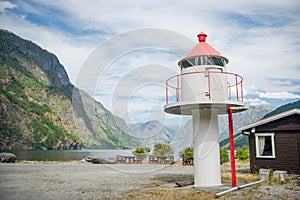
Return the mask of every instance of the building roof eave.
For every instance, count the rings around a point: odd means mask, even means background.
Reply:
[[[238,131],[243,131],[254,128],[255,127],[271,122],[284,117],[289,116],[293,114],[300,114],[300,109],[296,108],[294,109],[293,109],[277,114],[264,119],[262,119],[253,123],[251,123],[249,124],[238,128]]]

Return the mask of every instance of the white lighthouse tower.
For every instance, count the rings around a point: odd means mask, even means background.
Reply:
[[[227,114],[228,107],[234,112],[239,112],[246,109],[243,102],[243,80],[241,76],[233,73],[227,72],[226,64],[230,61],[223,56],[206,42],[207,35],[202,32],[197,36],[199,41],[189,53],[177,63],[181,69],[181,73],[170,78],[166,82],[166,104],[164,107],[164,111],[171,114],[188,115],[192,115],[193,121],[193,137],[194,159],[194,187],[213,186],[221,185],[220,164],[219,141],[218,118],[218,114]]]

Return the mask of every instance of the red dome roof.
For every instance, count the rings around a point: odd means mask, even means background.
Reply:
[[[179,63],[183,60],[189,58],[199,56],[215,56],[224,58],[226,61],[227,64],[229,61],[228,59],[224,57],[216,50],[207,43],[206,44],[206,39],[207,35],[203,32],[201,32],[201,33],[197,35],[199,41],[192,49],[192,50],[187,53],[184,58],[179,61]]]

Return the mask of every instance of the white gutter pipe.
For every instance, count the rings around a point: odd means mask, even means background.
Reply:
[[[218,193],[216,194],[215,195],[216,199],[217,198],[223,195],[233,191],[241,189],[247,187],[257,184],[258,184],[264,181],[265,180],[261,180],[254,182],[250,183],[235,187],[232,188]]]

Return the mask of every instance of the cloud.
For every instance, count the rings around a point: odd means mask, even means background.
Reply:
[[[53,53],[57,56],[59,60],[64,66],[72,82],[74,83],[81,66],[83,62],[95,46],[88,43],[82,41],[85,39],[80,39],[80,37],[72,37],[57,30],[50,29],[46,27],[36,25],[29,22],[23,19],[23,16],[13,15],[4,15],[0,17],[0,24],[1,28],[9,30],[15,33],[25,39],[30,40],[37,44],[48,51]]]
[[[117,62],[110,66],[106,73],[101,75],[101,76],[96,89],[95,88],[96,93],[102,93],[106,94],[104,98],[106,98],[105,102],[107,107],[116,114],[119,115],[128,121],[132,121],[134,115],[136,119],[151,119],[150,113],[153,112],[153,108],[159,106],[161,107],[160,111],[160,115],[164,115],[162,106],[165,104],[165,82],[167,78],[177,73],[175,69],[179,67],[174,66],[174,69],[167,66],[155,64],[151,64],[151,61],[142,56],[141,56],[139,61],[137,56],[131,64],[126,62],[126,65],[123,64],[123,61]],[[121,69],[119,65],[123,66],[121,72],[112,73]],[[167,62],[168,58],[164,61],[162,61],[163,57],[160,58],[161,62]],[[150,58],[155,55],[148,54],[149,58]],[[142,115],[145,117],[137,117]],[[158,112],[156,108],[156,113]]]
[[[13,4],[6,1],[0,1],[0,26],[34,42],[57,55],[59,59],[66,69],[71,81],[86,90],[90,94],[97,97],[106,107],[120,114],[125,105],[130,105],[130,111],[143,113],[143,117],[150,114],[142,110],[150,108],[164,98],[164,89],[157,86],[164,84],[165,79],[179,71],[177,62],[197,41],[196,35],[201,31],[205,31],[208,35],[207,42],[229,59],[228,71],[240,74],[244,79],[244,88],[251,97],[259,95],[256,91],[260,91],[261,97],[267,101],[262,101],[258,98],[247,99],[252,103],[267,103],[271,97],[288,96],[296,96],[300,88],[299,77],[299,63],[297,59],[300,50],[300,20],[300,2],[295,0],[279,1],[266,1],[262,2],[257,0],[251,2],[234,0],[229,4],[225,4],[221,1],[209,1],[204,3],[199,1],[172,1],[159,2],[134,0],[128,1],[103,1],[55,0],[49,1],[40,0],[17,1]],[[116,39],[119,35],[145,27],[165,30],[179,34],[191,40],[187,42],[178,44],[175,39],[170,36],[161,34],[152,34],[146,31],[139,35],[132,35],[121,40]],[[162,50],[156,52],[145,47],[159,47],[159,42],[166,44],[176,44],[180,46],[181,52],[174,55]],[[93,68],[86,70],[87,83],[95,82],[95,86],[89,88],[77,81],[81,68],[88,64],[93,65]],[[95,50],[108,40],[107,46],[106,53],[101,56],[90,59]],[[170,73],[162,73],[157,66],[169,67]],[[151,65],[155,66],[143,72],[137,69]],[[143,49],[129,49],[140,45],[143,37]],[[128,49],[121,54],[117,55],[121,49]],[[282,95],[281,91],[287,91],[288,95]],[[119,102],[118,106],[113,107],[114,102]],[[96,74],[96,80],[90,79]],[[110,50],[109,46],[118,47]],[[142,86],[148,82],[150,86]],[[98,75],[99,69],[104,70]],[[153,96],[153,101],[148,99]]]
[[[246,104],[250,106],[263,105],[269,105],[269,103],[258,98],[249,98],[245,99]]]
[[[0,1],[0,13],[1,13],[8,9],[12,9],[18,7],[16,5],[8,1]]]
[[[274,99],[300,99],[300,95],[295,94],[288,92],[258,92],[258,96],[261,98]]]

